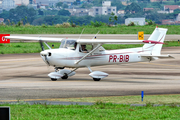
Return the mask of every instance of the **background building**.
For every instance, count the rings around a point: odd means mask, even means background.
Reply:
[[[1,5],[1,9],[4,10],[10,11],[9,10],[16,7],[15,2],[14,0],[3,0]]]
[[[55,4],[59,2],[59,0],[37,0],[35,1],[36,3],[41,5],[42,3],[42,5],[55,6]]]
[[[116,16],[116,6],[112,7],[114,6],[111,6],[111,1],[103,1],[102,3],[102,7],[93,7],[93,16],[98,15],[109,15],[113,12]]]
[[[29,0],[14,0],[15,4],[18,5],[28,5],[29,4]]]
[[[125,19],[125,25],[127,25],[131,23],[132,22],[134,22],[135,25],[141,25],[141,26],[145,25],[145,18],[129,18]]]

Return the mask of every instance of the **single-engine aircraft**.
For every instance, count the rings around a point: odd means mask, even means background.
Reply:
[[[53,66],[55,68],[55,72],[52,72],[48,74],[52,81],[56,81],[58,79],[63,78],[61,79],[66,79],[71,76],[75,75],[75,70],[82,67],[87,67],[91,73],[88,75],[92,77],[94,81],[99,81],[103,78],[107,77],[108,75],[107,73],[99,71],[92,71],[90,67],[95,66],[105,65],[118,64],[124,64],[138,62],[149,62],[153,60],[156,60],[160,58],[173,58],[172,56],[168,55],[161,55],[161,51],[164,40],[166,35],[167,29],[163,28],[158,28],[156,27],[155,29],[148,39],[149,40],[119,40],[111,39],[107,40],[99,39],[72,39],[58,38],[36,37],[9,36],[4,36],[5,39],[15,39],[28,40],[39,41],[41,46],[42,50],[40,53],[40,55],[45,63],[49,66]],[[110,50],[106,50],[101,46],[104,44],[144,44],[144,47],[126,49]],[[61,42],[61,46],[57,49],[53,49],[46,43],[49,42]],[[43,41],[49,49],[44,51],[44,47],[42,43]],[[66,69],[63,68],[72,68],[72,70]]]

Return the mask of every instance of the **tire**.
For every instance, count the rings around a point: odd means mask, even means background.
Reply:
[[[61,79],[67,79],[69,77],[67,75],[63,75],[65,76],[61,77]]]
[[[51,78],[52,81],[56,81],[58,79]]]
[[[102,79],[100,78],[93,78],[94,81],[100,81]]]
[[[60,78],[64,79],[67,79],[68,77],[68,76],[65,72],[63,77]]]

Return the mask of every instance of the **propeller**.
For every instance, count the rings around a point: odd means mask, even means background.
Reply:
[[[50,62],[49,64],[47,57],[48,53],[44,51],[44,46],[41,40],[39,41],[42,51],[40,54],[43,56],[44,56],[45,60],[45,63],[49,66],[50,66]]]
[[[42,41],[41,40],[39,41],[42,51],[44,51],[44,47]]]

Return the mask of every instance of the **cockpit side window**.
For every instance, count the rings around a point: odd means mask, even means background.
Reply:
[[[93,46],[91,45],[86,44],[85,46],[85,44],[81,44],[80,48],[80,52],[85,53],[86,53],[90,52],[93,48]]]

